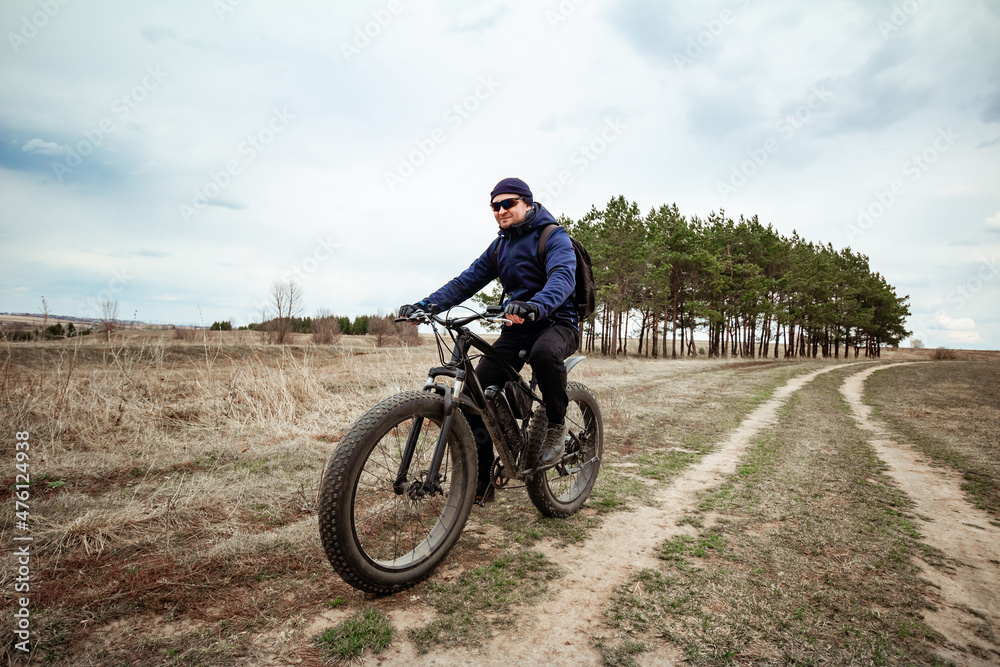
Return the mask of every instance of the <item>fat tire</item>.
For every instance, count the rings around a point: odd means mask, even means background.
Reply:
[[[377,446],[386,440],[379,452],[389,449],[389,436],[395,427],[419,416],[440,428],[444,418],[444,401],[442,396],[428,391],[409,391],[384,399],[358,419],[341,441],[328,463],[319,489],[318,514],[320,536],[328,560],[345,582],[360,590],[377,595],[391,594],[412,586],[428,577],[446,556],[462,532],[474,500],[477,466],[477,459],[473,436],[465,417],[457,407],[454,411],[446,455],[442,463],[442,472],[447,468],[449,487],[447,496],[437,496],[444,505],[433,528],[426,529],[430,552],[418,557],[412,565],[395,564],[391,561],[381,561],[367,553],[355,528],[355,502],[358,498],[359,480],[374,469],[366,467]],[[384,487],[381,476],[376,481],[387,503],[406,504],[408,495],[396,496],[392,489],[395,473],[384,474],[388,487]],[[419,473],[420,463],[415,456],[409,475],[411,482]],[[428,462],[436,441],[436,435],[426,454]],[[391,509],[383,513],[393,516]]]
[[[584,425],[588,431],[586,444],[588,451],[577,462],[596,456],[598,461],[577,473],[569,488],[557,497],[549,482],[565,478],[559,476],[558,467],[535,473],[526,483],[529,499],[544,516],[555,518],[565,518],[577,512],[585,502],[596,480],[603,454],[603,423],[599,405],[589,388],[580,383],[571,382],[566,385],[569,404],[567,420],[573,432],[580,428],[579,419],[589,421]],[[538,406],[530,418],[527,435],[527,460],[530,466],[536,465],[548,423],[544,406]],[[575,412],[576,418],[570,416]]]

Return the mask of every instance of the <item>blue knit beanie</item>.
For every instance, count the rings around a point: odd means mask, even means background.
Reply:
[[[498,194],[515,194],[525,197],[530,204],[533,199],[533,195],[529,187],[523,180],[516,178],[505,178],[498,183],[492,191],[490,196],[491,200]]]

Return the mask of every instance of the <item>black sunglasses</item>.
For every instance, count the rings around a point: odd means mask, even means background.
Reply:
[[[502,200],[498,202],[492,202],[490,205],[494,212],[499,212],[501,208],[507,210],[511,208],[515,205],[518,200],[523,200],[523,197],[516,197]]]

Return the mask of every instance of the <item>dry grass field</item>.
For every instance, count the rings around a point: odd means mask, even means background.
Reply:
[[[897,432],[942,464],[950,466],[963,473],[964,487],[975,500],[977,506],[990,512],[1000,522],[1000,363],[975,362],[954,367],[949,363],[910,366],[883,373],[877,373],[869,380],[870,402]]]
[[[543,520],[521,490],[506,491],[485,508],[476,507],[455,552],[429,581],[394,597],[371,599],[346,586],[329,567],[319,543],[314,501],[324,464],[351,423],[379,399],[420,386],[438,357],[432,343],[413,348],[377,348],[364,338],[343,337],[334,346],[265,346],[245,332],[217,332],[194,341],[175,340],[170,331],[119,335],[111,344],[89,339],[7,345],[2,352],[3,481],[9,489],[16,484],[14,432],[30,432],[31,662],[51,664],[318,664],[355,655],[392,662],[454,650],[479,663],[483,642],[515,632],[522,612],[560,587],[568,574],[552,555],[565,545],[582,544],[618,515],[649,505],[791,377],[844,362],[793,361],[589,359],[572,373],[595,391],[604,414],[607,456],[586,510],[566,521]],[[669,649],[694,662],[726,663],[750,646],[765,659],[821,662],[821,643],[836,635],[838,663],[901,659],[932,664],[940,638],[919,619],[928,594],[909,562],[916,557],[930,558],[905,516],[907,501],[882,475],[879,463],[846,417],[834,387],[849,371],[837,368],[791,398],[776,431],[760,437],[736,477],[684,521],[703,530],[692,538],[663,545],[665,569],[644,570],[612,599],[587,601],[607,607],[606,623],[586,648],[608,664],[630,664]],[[941,459],[984,483],[969,491],[994,512],[997,405],[972,402],[957,390],[996,370],[992,363],[937,362],[906,368],[908,373],[937,372],[939,383],[907,374],[905,405],[932,405],[938,412],[925,446],[962,457]],[[0,561],[4,608],[13,608],[17,566],[10,546],[18,531],[13,511],[4,511],[0,524],[5,547]],[[878,373],[870,381],[881,416],[907,429],[901,395],[882,391]],[[965,404],[984,414],[975,443],[956,448]],[[7,660],[16,659],[14,628],[7,620],[0,629]],[[721,600],[747,595],[754,603],[731,610]],[[679,580],[688,594],[655,600],[652,591],[676,591]],[[763,571],[750,564],[762,549],[770,555]],[[775,583],[778,576],[797,582],[789,589]],[[882,609],[879,623],[871,623],[870,609]],[[954,404],[939,398],[956,389]]]

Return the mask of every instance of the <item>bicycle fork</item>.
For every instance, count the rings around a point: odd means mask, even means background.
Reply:
[[[393,487],[396,494],[401,495],[405,492],[412,500],[418,500],[428,495],[432,496],[443,492],[440,472],[455,412],[454,396],[460,395],[464,384],[462,378],[456,376],[454,388],[445,386],[443,394],[444,400],[444,419],[441,425],[441,431],[426,476],[422,482],[416,479],[407,484],[408,473],[424,421],[424,417],[417,417],[414,421],[409,434]]]

